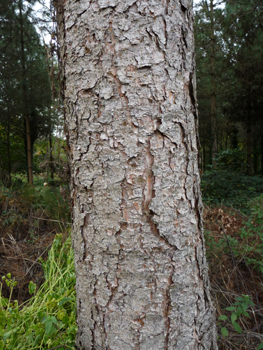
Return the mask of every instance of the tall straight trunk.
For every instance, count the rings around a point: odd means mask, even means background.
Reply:
[[[252,130],[251,119],[250,112],[248,112],[247,123],[247,130],[246,128],[247,136],[247,159],[248,171],[248,175],[252,175],[253,170],[252,159]]]
[[[52,130],[51,113],[51,107],[49,107],[49,118],[50,116],[49,124],[50,122],[49,129],[49,162],[50,176],[53,181],[54,178],[54,168],[53,155],[53,151],[52,134]]]
[[[187,0],[164,1],[128,0],[81,0],[64,2],[60,18],[60,41],[63,64],[65,89],[66,130],[71,171],[71,192],[73,203],[73,220],[72,237],[75,254],[78,330],[76,349],[147,350],[173,350],[216,349],[215,319],[211,303],[202,225],[202,206],[198,162],[197,131],[192,2]]]
[[[214,30],[215,32],[214,25],[214,5],[213,0],[210,0],[210,13],[211,29],[210,27],[211,33],[210,39],[211,45],[210,43],[211,48],[210,53],[210,64],[211,86],[211,127],[212,149],[212,165],[216,167],[216,158],[218,150],[217,129],[216,103],[216,94],[215,71],[215,35]]]
[[[12,183],[11,174],[11,161],[10,144],[10,121],[11,117],[8,108],[8,117],[7,134],[7,151],[8,169],[8,174],[7,183],[7,187],[10,187]]]
[[[203,147],[203,151],[202,164],[202,172],[204,173],[206,170],[206,154],[205,147]]]
[[[52,133],[50,130],[49,135],[49,164],[50,172],[50,176],[53,181],[54,178],[54,171],[53,156],[52,149],[53,151],[52,138]]]
[[[249,88],[248,98],[247,105],[247,116],[246,125],[247,143],[247,158],[248,172],[247,170],[248,175],[252,175],[253,171],[252,158],[252,129],[251,110],[251,88]]]
[[[258,151],[257,144],[254,140],[253,151],[253,174],[256,175],[258,174]]]
[[[24,37],[24,25],[23,21],[22,6],[23,4],[22,0],[19,0],[19,8],[20,28],[20,32],[21,54],[22,76],[22,83],[23,105],[23,112],[25,120],[26,131],[27,157],[28,180],[29,184],[33,184],[33,179],[32,158],[32,149],[31,142],[30,125],[29,114],[27,97],[26,74],[25,58]]]

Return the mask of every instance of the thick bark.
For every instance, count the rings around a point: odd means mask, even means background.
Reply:
[[[198,166],[197,123],[195,95],[192,1],[126,0],[69,0],[63,5],[64,23],[60,11],[60,41],[65,81],[64,93],[66,114],[66,125],[71,171],[73,207],[73,226],[72,235],[75,257],[78,322],[79,329],[76,344],[78,349],[144,350],[191,349],[216,349],[215,320],[211,303],[202,227],[202,207]]]

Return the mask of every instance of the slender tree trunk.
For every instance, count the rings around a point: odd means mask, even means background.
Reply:
[[[7,160],[8,166],[7,183],[6,187],[11,187],[12,183],[11,172],[11,160],[10,143],[11,123],[11,117],[12,117],[10,109],[10,101],[8,101],[7,104]]]
[[[236,126],[234,126],[234,129],[232,135],[233,133],[232,142],[232,147],[233,149],[237,149],[239,148],[238,145],[238,130]]]
[[[252,168],[253,170],[252,163],[252,133],[251,118],[252,117],[248,116],[247,123],[247,157],[248,171],[248,175],[252,175]]]
[[[53,181],[54,177],[54,170],[53,153],[52,135],[51,113],[51,109],[49,106],[49,116],[50,118],[49,123],[50,121],[49,130],[49,162],[50,176]]]
[[[206,154],[205,145],[203,148],[203,166],[202,168],[203,174],[206,170]]]
[[[248,103],[247,114],[247,121],[246,125],[247,141],[247,158],[248,172],[247,170],[248,175],[252,175],[253,171],[252,158],[252,130],[251,111],[251,107],[250,90],[249,93]]]
[[[49,135],[49,164],[50,172],[50,176],[53,181],[54,178],[54,171],[53,156],[52,152],[53,148],[52,141],[52,133],[50,130]]]
[[[258,154],[257,145],[254,145],[253,152],[253,174],[256,175],[258,174]]]
[[[66,1],[64,5],[64,29],[62,18],[60,25],[60,42],[65,78],[65,95],[66,125],[71,173],[71,191],[73,202],[73,222],[72,237],[75,254],[78,330],[76,349],[147,350],[172,350],[216,349],[215,321],[210,295],[202,227],[202,206],[198,165],[197,124],[195,93],[193,25],[192,2],[187,0],[162,1],[81,0],[77,1]]]
[[[26,74],[25,58],[24,37],[24,27],[23,20],[22,7],[23,3],[22,0],[19,0],[19,5],[20,27],[20,32],[21,50],[21,54],[22,76],[22,82],[23,104],[23,109],[25,121],[26,129],[26,134],[27,154],[27,158],[28,178],[28,182],[33,185],[33,181],[32,158],[32,151],[31,140],[30,127],[29,114],[27,98]]]
[[[10,144],[10,118],[9,109],[8,111],[8,115],[9,115],[8,119],[7,132],[7,152],[8,168],[8,172],[7,187],[10,187],[12,183],[11,174],[11,161]]]
[[[212,147],[212,164],[215,168],[216,164],[216,158],[218,150],[217,129],[216,103],[216,94],[215,71],[215,44],[214,21],[214,5],[213,0],[210,0],[210,12],[211,30],[211,34],[210,41],[211,39],[210,63],[211,85],[211,125]]]

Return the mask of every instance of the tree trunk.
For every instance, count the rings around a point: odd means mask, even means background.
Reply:
[[[49,128],[49,162],[50,176],[53,181],[54,178],[54,169],[53,154],[53,150],[52,133],[52,128],[51,113],[51,109],[49,106],[49,114],[50,118],[49,123],[50,123]]]
[[[253,141],[253,175],[257,175],[258,173],[258,159],[259,161],[258,157],[259,155],[258,148],[258,141],[259,140],[255,139]]]
[[[192,4],[190,0],[164,1],[79,0],[75,1],[66,1],[60,15],[60,41],[65,80],[64,92],[66,116],[66,126],[71,173],[71,191],[73,203],[73,222],[72,237],[75,254],[78,330],[76,349],[145,350],[175,350],[216,349],[215,321],[210,295],[202,225],[202,207],[198,164],[196,104],[195,96],[193,24]]]
[[[11,144],[10,140],[11,128],[11,118],[10,103],[8,99],[7,108],[7,146],[7,156],[8,168],[7,183],[6,185],[8,188],[11,187],[12,183],[11,168],[12,165],[10,164],[12,163],[11,158],[11,154],[10,150]]]
[[[27,97],[26,74],[25,58],[24,37],[24,29],[23,18],[22,9],[23,1],[19,0],[20,32],[21,54],[22,76],[22,82],[23,104],[23,111],[25,120],[26,134],[27,163],[28,177],[28,182],[33,185],[33,179],[32,158],[32,149],[31,140],[30,125],[29,114]]]
[[[248,102],[247,117],[246,125],[247,143],[247,164],[248,168],[247,173],[251,176],[253,171],[252,158],[252,129],[251,110],[251,106],[250,93],[249,96]]]
[[[216,97],[215,76],[215,43],[214,22],[214,5],[213,0],[210,0],[210,12],[211,30],[211,34],[210,38],[211,42],[210,59],[210,65],[211,87],[211,125],[212,147],[212,163],[213,167],[216,167],[216,158],[218,150],[217,131],[217,127],[216,106]]]

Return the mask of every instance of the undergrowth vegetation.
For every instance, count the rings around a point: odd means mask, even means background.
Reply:
[[[22,350],[45,349],[55,348],[74,349],[75,334],[77,329],[76,325],[75,284],[74,261],[73,252],[71,246],[70,237],[63,243],[63,237],[61,233],[55,237],[51,248],[49,251],[47,260],[42,262],[45,277],[45,281],[37,291],[34,283],[29,283],[29,292],[35,295],[22,305],[18,305],[17,300],[12,301],[12,292],[17,283],[10,274],[3,276],[0,289],[0,350],[8,349],[13,350],[18,349]],[[9,298],[4,298],[1,293],[3,283],[10,287],[10,293]]]
[[[0,187],[0,229],[1,233],[0,252],[0,272],[1,276],[0,293],[0,349],[22,349],[26,350],[59,348],[66,349],[73,349],[76,330],[75,291],[75,280],[73,252],[71,248],[69,235],[70,221],[70,213],[68,195],[68,186],[62,184],[54,186],[44,183],[43,179],[35,182],[34,186],[26,184],[18,178],[13,181],[13,188]]]
[[[250,349],[256,350],[263,349],[263,315],[262,311],[263,305],[263,202],[262,187],[263,179],[259,177],[247,177],[236,174],[221,172],[222,178],[219,173],[215,173],[203,175],[203,188],[205,203],[204,220],[207,254],[210,267],[210,277],[215,306],[217,310],[218,322],[219,349]]]
[[[258,197],[263,191],[263,177],[257,176],[247,176],[242,173],[224,170],[213,170],[202,175],[202,188],[203,200],[209,205],[219,205],[222,203],[227,206],[240,210],[246,214],[250,214],[251,210],[251,205],[249,204],[252,199]]]
[[[56,223],[52,226],[59,226],[60,230],[64,229],[66,224],[70,219],[70,212],[67,198],[65,198],[64,192],[68,193],[68,185],[52,186],[49,185],[45,186],[43,180],[38,180],[33,187],[31,184],[18,184],[11,189],[2,187],[0,191],[0,205],[1,215],[0,220],[2,225],[8,229],[15,228],[16,232],[20,231],[22,226],[23,228],[26,222],[30,225],[29,232],[35,234],[40,220],[44,221],[48,220],[50,225],[51,222]]]

